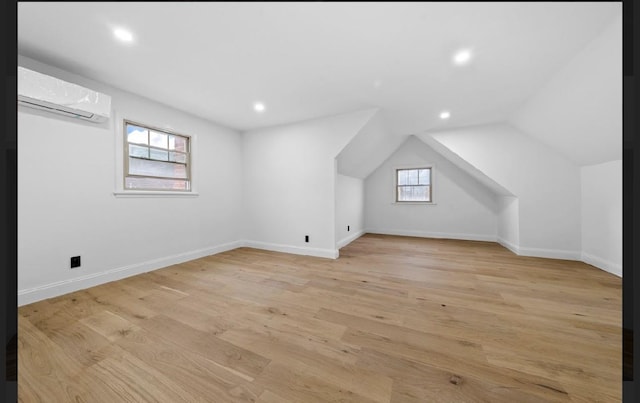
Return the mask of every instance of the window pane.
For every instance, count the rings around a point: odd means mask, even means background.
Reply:
[[[133,125],[127,124],[127,138],[128,142],[132,143],[143,144],[148,145],[148,139],[147,130],[143,128]]]
[[[187,178],[186,165],[158,161],[129,158],[129,175],[157,176],[171,178]]]
[[[430,186],[398,186],[398,201],[430,201]]]
[[[409,178],[408,177],[408,170],[399,170],[397,171],[398,179],[398,185],[408,185]]]
[[[409,179],[408,184],[411,185],[417,185],[418,183],[418,170],[407,170]]]
[[[130,144],[132,145],[129,145],[129,155],[135,157],[145,158],[149,158],[149,151],[148,147],[139,146]]]
[[[124,177],[125,189],[136,190],[174,190],[191,191],[191,185],[189,177],[190,149],[190,141],[189,137],[143,127],[135,124],[125,123],[126,143],[128,154],[128,162],[125,166],[126,170]]]
[[[412,200],[417,201],[423,201],[427,200],[426,191],[426,187],[422,186],[417,186],[412,188]]]
[[[398,186],[398,201],[406,201],[408,196],[407,187],[402,186]]]
[[[174,162],[185,163],[186,165],[187,161],[187,157],[186,154],[181,153],[177,152],[169,152],[169,160]]]
[[[150,131],[150,145],[156,147],[158,147],[166,149],[168,148],[168,135],[166,134],[154,131]]]
[[[184,152],[188,151],[187,142],[188,144],[188,139],[184,137],[171,135],[170,137],[169,135],[169,149],[178,151],[182,151]]]
[[[419,183],[417,184],[424,185],[430,185],[430,169],[420,169],[419,172]]]
[[[167,161],[168,161],[168,151],[164,151],[155,149],[150,149],[150,158],[154,160]]]
[[[126,189],[151,190],[190,190],[190,182],[185,180],[169,179],[148,178],[128,177],[125,180],[125,185]]]

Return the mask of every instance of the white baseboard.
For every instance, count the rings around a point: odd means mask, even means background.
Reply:
[[[18,290],[18,306],[24,305],[102,284],[158,269],[180,263],[238,248],[245,245],[243,241],[236,241],[215,246],[169,256],[113,269],[97,273],[90,274],[22,290]]]
[[[174,255],[100,272],[30,288],[18,290],[18,306],[24,305],[117,280],[158,269],[245,246],[265,250],[335,259],[340,255],[338,250],[302,247],[253,241],[237,241]],[[366,230],[357,232],[350,236],[338,242],[338,248],[343,247],[364,234],[369,233],[432,238],[442,238],[468,240],[496,241],[518,255],[561,259],[580,260],[622,278],[622,266],[589,254],[569,251],[528,248],[522,248],[503,239],[491,236],[467,234],[430,233],[421,231],[377,230]]]
[[[498,236],[497,241],[498,243],[517,255],[520,255],[519,246],[508,241]]]
[[[430,238],[451,239],[463,240],[482,241],[496,242],[497,237],[495,235],[475,234],[448,233],[407,230],[391,230],[371,229],[367,229],[363,232],[368,233],[390,235],[406,236]]]
[[[573,251],[553,249],[548,249],[524,247],[514,244],[504,239],[499,237],[497,242],[514,253],[520,256],[548,258],[555,259],[572,260],[581,261],[581,255],[579,251]]]
[[[365,234],[365,231],[361,230],[360,230],[349,236],[344,238],[341,240],[337,242],[337,249],[340,249],[352,242],[361,236]]]
[[[608,272],[622,278],[622,265],[609,261],[593,255],[582,252],[582,261],[586,263]]]
[[[558,250],[548,249],[533,248],[523,247],[519,247],[519,256],[538,257],[556,259],[571,260],[581,261],[581,255],[579,251]]]
[[[311,256],[334,259],[338,258],[338,250],[315,248],[305,247],[301,247],[289,245],[269,243],[257,241],[244,241],[244,246],[258,249],[302,255]]]

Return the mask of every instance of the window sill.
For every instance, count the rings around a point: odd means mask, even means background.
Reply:
[[[200,193],[192,192],[183,192],[161,191],[117,191],[113,192],[114,196],[118,198],[183,198],[198,197]]]
[[[415,201],[411,201],[401,202],[395,201],[390,204],[397,205],[437,205],[437,203],[433,202],[427,202]]]

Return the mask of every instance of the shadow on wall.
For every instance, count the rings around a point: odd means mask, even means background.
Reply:
[[[498,201],[498,195],[486,186],[471,176],[462,169],[451,162],[415,136],[410,136],[405,143],[416,157],[422,160],[432,162],[436,167],[437,175],[445,177],[455,184],[469,196],[476,200],[494,213],[498,213],[500,209]]]

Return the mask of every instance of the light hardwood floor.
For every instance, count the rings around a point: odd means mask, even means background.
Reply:
[[[332,260],[242,248],[24,306],[19,309],[19,399],[23,402],[249,402],[276,403],[337,402],[615,402],[621,399],[621,279],[580,262],[519,257],[495,243],[371,235],[363,236],[341,250],[341,258]]]

